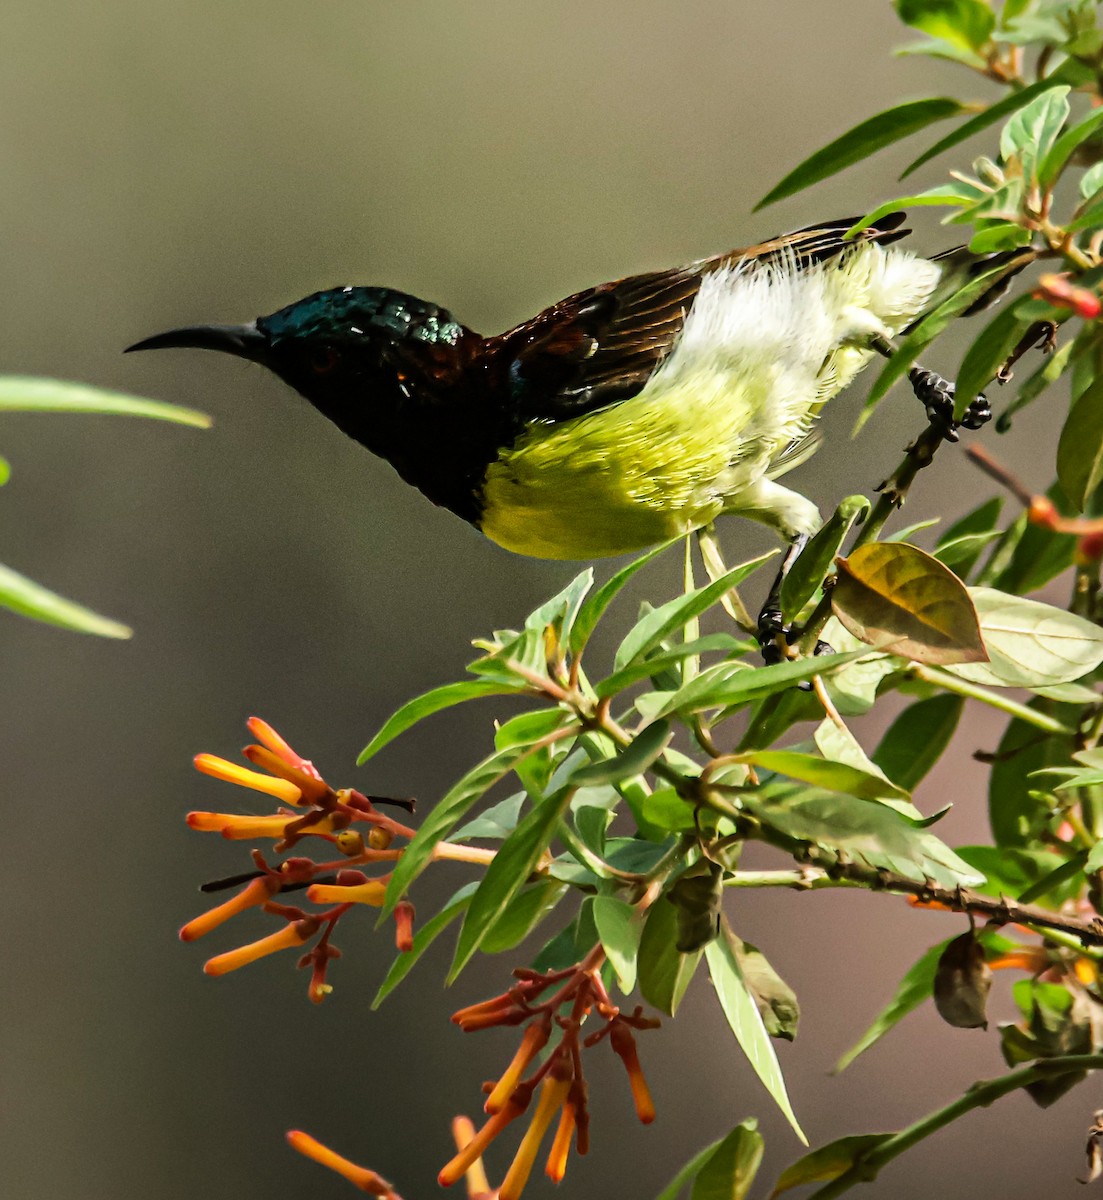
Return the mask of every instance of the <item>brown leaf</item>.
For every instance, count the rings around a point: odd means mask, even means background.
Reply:
[[[987,1028],[986,1003],[991,983],[991,970],[985,959],[984,949],[971,930],[949,942],[938,962],[934,983],[934,1001],[939,1014],[948,1024],[960,1028]]]
[[[905,658],[932,665],[987,661],[977,614],[964,584],[943,564],[925,552],[906,543],[888,542],[861,546],[847,558],[836,559],[839,568],[838,583],[831,593],[833,611],[844,626],[859,640]]]

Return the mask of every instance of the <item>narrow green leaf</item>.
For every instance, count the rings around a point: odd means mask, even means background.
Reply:
[[[490,807],[452,833],[451,840],[464,841],[475,838],[502,839],[512,832],[518,822],[526,797],[525,792],[519,792]]]
[[[720,600],[722,595],[748,577],[761,566],[775,556],[776,551],[771,551],[731,569],[719,578],[693,591],[685,593],[646,613],[627,634],[616,652],[614,667],[618,671],[638,661],[652,649],[694,617],[698,616]]]
[[[735,1127],[718,1145],[699,1169],[691,1193],[691,1200],[744,1200],[754,1180],[760,1165],[764,1148],[764,1140],[757,1130],[757,1122],[751,1119]]]
[[[933,994],[934,980],[938,962],[951,939],[946,939],[928,950],[904,975],[893,997],[855,1044],[840,1057],[833,1068],[833,1073],[841,1073],[862,1053],[873,1045],[900,1021]]]
[[[414,935],[412,948],[408,951],[400,953],[394,961],[374,998],[371,1005],[372,1010],[377,1009],[386,998],[405,977],[439,934],[466,909],[477,886],[477,882],[471,882],[460,888],[437,914],[417,929]]]
[[[552,794],[530,811],[501,846],[490,864],[473,897],[464,918],[447,982],[452,983],[531,876],[568,808],[572,793],[569,787]],[[397,865],[405,864],[405,855]],[[413,848],[413,841],[405,854]]]
[[[871,1133],[847,1136],[828,1143],[793,1163],[783,1171],[767,1200],[772,1200],[791,1188],[813,1183],[825,1183],[838,1178],[858,1163],[870,1151],[878,1147],[894,1135],[890,1133]]]
[[[861,494],[844,498],[830,517],[804,548],[783,579],[780,594],[783,619],[794,622],[805,605],[822,585],[825,578],[833,569],[835,558],[854,525],[864,522],[871,509],[870,500]]]
[[[969,240],[968,247],[974,254],[983,255],[1016,249],[1028,246],[1033,242],[1033,233],[1010,220],[985,220],[982,227]],[[983,222],[977,221],[975,225],[980,226]]]
[[[697,638],[651,655],[611,675],[596,685],[594,691],[599,699],[613,696],[642,679],[651,678],[680,664],[687,658],[713,652],[721,652],[730,657],[757,651],[757,643],[725,633],[714,633]]]
[[[655,716],[660,717],[676,714],[689,714],[716,708],[730,708],[776,692],[781,692],[817,675],[828,677],[845,664],[872,653],[867,646],[849,653],[823,655],[756,668],[737,662],[719,663],[707,669],[666,699]]]
[[[655,547],[622,568],[595,592],[584,600],[573,622],[569,640],[569,647],[572,654],[578,655],[585,646],[594,629],[616,596],[638,571],[681,539],[677,538]]]
[[[963,123],[948,135],[941,139],[908,165],[899,178],[905,178],[927,162],[1029,104],[1037,97],[1065,83],[1065,65],[1063,64],[1048,77],[1006,96]]]
[[[655,1200],[677,1200],[686,1184],[693,1179],[701,1168],[721,1144],[722,1139],[718,1139],[703,1149],[681,1168],[674,1178]]]
[[[434,689],[406,703],[389,718],[360,753],[356,763],[361,766],[392,740],[421,720],[444,709],[475,698],[516,693],[523,685],[519,682],[515,685],[502,682],[476,679],[448,684]]]
[[[906,799],[908,794],[884,777],[840,762],[835,762],[797,751],[767,749],[742,753],[737,757],[739,761],[819,787],[867,800]]]
[[[1103,109],[1096,107],[1062,134],[1045,156],[1038,173],[1039,180],[1043,186],[1049,187],[1058,179],[1072,155],[1081,144],[1103,127]],[[1098,179],[1103,183],[1103,172],[1099,172]],[[1090,195],[1093,193],[1081,191],[1081,195]],[[1080,180],[1083,187],[1084,175]]]
[[[946,669],[972,682],[988,686],[1029,688],[1071,682],[1094,670],[1103,660],[1103,628],[1064,609],[989,588],[970,588],[969,592],[977,612],[988,657],[988,662],[953,665]]]
[[[430,860],[434,849],[487,790],[512,771],[522,757],[532,752],[533,746],[515,745],[489,755],[457,781],[428,814],[396,864],[387,891],[381,917],[387,916]]]
[[[793,1041],[797,1035],[800,1013],[799,1005],[795,992],[780,976],[757,947],[740,939],[729,930],[732,947],[746,983],[757,1005],[767,1032],[772,1038]]]
[[[978,185],[956,181],[949,184],[940,185],[919,193],[887,201],[869,212],[847,231],[846,237],[853,237],[885,216],[902,209],[925,206],[937,206],[960,207],[983,198],[986,194]]]
[[[968,407],[985,386],[995,379],[999,370],[1025,334],[1030,322],[1017,315],[1017,305],[1003,309],[976,337],[963,358],[955,383],[954,411],[956,420],[960,420]]]
[[[839,559],[839,579],[831,594],[833,611],[843,625],[860,641],[886,649],[899,656],[934,665],[957,662],[983,661],[986,656],[975,609],[963,582],[928,553],[906,543],[872,543],[857,548],[847,559]]]
[[[1028,847],[1037,842],[1048,826],[1051,814],[1049,805],[1037,797],[1035,780],[1030,776],[1048,767],[1067,764],[1074,746],[1068,736],[1045,733],[1025,721],[1016,718],[1009,723],[996,750],[989,778],[988,806],[990,823],[996,845],[1002,847]],[[1078,711],[1043,700],[1033,700],[1029,707],[1061,719],[1070,719],[1075,727]]]
[[[1029,521],[1026,513],[1022,513],[1006,530],[1009,554],[1001,554],[1002,539],[994,551],[992,561],[980,574],[977,582],[1013,594],[1023,594],[1040,589],[1072,565],[1076,543],[1075,539]],[[1054,486],[1047,494],[1062,511],[1069,507],[1059,486]],[[998,568],[990,571],[990,565]]]
[[[4,485],[9,481],[11,474],[11,469],[10,464],[7,459],[0,457],[0,486]]]
[[[637,965],[643,922],[642,917],[633,906],[613,896],[598,896],[594,898],[593,913],[601,943],[616,974],[619,988],[625,995],[629,995],[636,985]]]
[[[612,757],[588,764],[576,770],[569,779],[574,787],[593,787],[605,784],[612,784],[641,775],[659,758],[671,736],[670,726],[666,721],[660,720],[648,726],[633,738],[631,744]]]
[[[963,697],[947,693],[917,701],[900,713],[886,732],[873,756],[873,760],[889,778],[908,790],[914,789],[941,757],[957,727],[964,705]]]
[[[0,411],[17,412],[75,413],[133,416],[167,421],[199,428],[208,428],[213,422],[208,415],[196,410],[97,388],[89,385],[34,377],[2,376],[0,380]]]
[[[1081,852],[1070,861],[1054,852],[1032,847],[999,847],[987,845],[957,847],[955,852],[986,876],[986,882],[977,886],[976,891],[993,897],[1008,896],[1020,898],[1020,902],[1032,902],[1021,898],[1027,894],[1036,899],[1056,890],[1046,907],[1058,908],[1082,889],[1084,880],[1080,877],[1087,855],[1086,851]],[[1061,890],[1064,883],[1076,878],[1074,887]]]
[[[493,923],[482,940],[480,948],[485,954],[497,954],[513,949],[553,910],[566,893],[567,888],[563,882],[550,878],[543,878],[523,886],[510,903]]]
[[[1103,189],[1103,162],[1098,162],[1087,169],[1081,177],[1078,185],[1079,193],[1083,199],[1090,199]],[[1103,122],[1103,107],[1093,111],[1091,119]],[[1070,134],[1074,131],[1070,130]]]
[[[670,1016],[674,1017],[700,961],[702,950],[685,953],[677,950],[676,945],[678,934],[678,913],[673,904],[664,896],[651,906],[643,928],[638,954],[638,980],[641,993],[648,1003]]]
[[[1050,354],[1045,356],[1038,368],[1019,385],[1017,394],[1006,406],[995,421],[996,432],[1005,433],[1011,429],[1011,417],[1020,410],[1032,403],[1055,382],[1062,377],[1069,364],[1075,342],[1067,341]]]
[[[740,1046],[755,1072],[802,1142],[808,1144],[793,1111],[772,1043],[767,1033],[759,1010],[747,986],[730,943],[726,920],[722,936],[710,942],[705,949],[710,975],[724,1014]]]
[[[1057,475],[1062,488],[1077,512],[1084,512],[1089,499],[1103,480],[1103,377],[1097,379],[1072,405],[1060,436],[1057,452]]]
[[[781,180],[755,207],[755,211],[806,188],[866,158],[873,153],[937,122],[962,113],[966,108],[961,102],[948,97],[934,97],[905,103],[884,111],[858,124],[803,161]]]
[[[65,598],[5,566],[0,565],[0,605],[24,616],[71,630],[100,636],[124,639],[132,636],[132,629]]]
[[[1103,225],[1103,198],[1083,209],[1066,227],[1067,232],[1076,233],[1089,228],[1094,232]]]

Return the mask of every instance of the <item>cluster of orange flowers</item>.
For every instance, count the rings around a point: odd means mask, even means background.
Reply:
[[[309,998],[318,1003],[332,990],[326,979],[328,964],[341,954],[330,942],[336,922],[355,904],[382,905],[390,875],[369,877],[353,865],[394,862],[403,852],[390,846],[395,837],[412,838],[414,831],[378,811],[370,798],[352,789],[335,790],[326,783],[312,763],[298,755],[270,725],[253,716],[247,725],[259,743],[246,746],[242,754],[259,772],[210,754],[197,754],[194,765],[203,773],[276,798],[292,808],[281,807],[274,815],[255,816],[193,811],[187,817],[188,826],[201,831],[214,831],[231,840],[273,838],[277,852],[285,852],[309,836],[335,845],[342,858],[321,863],[304,856],[292,856],[271,867],[259,850],[251,851],[255,871],[203,886],[206,892],[245,883],[234,896],[183,925],[179,935],[183,941],[195,941],[243,911],[258,907],[285,922],[277,932],[206,960],[204,972],[217,977],[281,950],[301,947],[317,936],[314,946],[299,959],[299,967],[312,967]],[[412,944],[413,907],[405,901],[395,909],[397,949],[408,950]],[[276,894],[303,889],[310,904],[332,906],[316,913],[276,901]],[[376,798],[376,802],[412,807],[411,802]],[[370,826],[367,837],[351,827],[357,824]]]
[[[271,866],[259,850],[250,851],[255,870],[203,886],[208,892],[244,884],[234,896],[190,921],[180,931],[181,940],[190,942],[212,931],[239,913],[257,907],[285,922],[277,932],[206,960],[204,972],[217,977],[280,950],[315,943],[299,960],[299,967],[311,967],[310,1000],[320,1002],[331,989],[326,979],[328,964],[341,955],[330,939],[337,921],[356,904],[382,906],[391,874],[368,876],[356,866],[396,862],[404,850],[391,846],[395,838],[411,839],[416,831],[377,811],[376,804],[389,803],[412,809],[412,802],[368,797],[352,789],[335,789],[268,724],[254,716],[247,725],[258,742],[243,749],[249,768],[209,754],[196,755],[195,766],[206,774],[273,797],[282,804],[275,814],[259,816],[194,811],[186,818],[190,827],[235,840],[274,839],[276,853],[286,852],[308,837],[335,845],[342,858],[324,862],[293,855]],[[625,1065],[638,1118],[648,1124],[656,1114],[638,1059],[633,1031],[658,1026],[638,1008],[626,1015],[613,1003],[600,976],[605,954],[599,945],[579,964],[556,972],[514,971],[518,982],[499,996],[456,1012],[452,1020],[466,1031],[501,1026],[526,1026],[518,1051],[498,1082],[486,1085],[486,1122],[478,1132],[467,1118],[458,1117],[452,1126],[458,1152],[438,1175],[445,1187],[464,1178],[469,1200],[519,1200],[551,1122],[560,1117],[544,1172],[556,1182],[563,1178],[572,1141],[580,1155],[587,1152],[589,1117],[581,1051],[606,1039]],[[338,1173],[363,1192],[389,1200],[402,1200],[385,1179],[341,1156],[298,1129],[286,1135],[292,1148]],[[487,1145],[532,1106],[534,1111],[514,1159],[499,1189],[490,1188],[481,1157]],[[413,906],[403,899],[394,909],[397,948],[409,952],[413,941]],[[440,842],[432,856],[486,864],[494,852]],[[313,905],[328,906],[312,912],[276,900],[278,894],[300,890]],[[602,1024],[583,1037],[583,1025],[594,1014]],[[544,1061],[523,1077],[549,1043]],[[369,826],[366,839],[353,825]]]

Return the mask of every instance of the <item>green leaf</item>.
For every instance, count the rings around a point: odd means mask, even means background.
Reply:
[[[588,764],[576,770],[570,778],[571,785],[578,787],[591,787],[615,783],[641,775],[660,757],[671,736],[669,724],[661,720],[647,726],[633,738],[629,745],[612,757]]]
[[[904,23],[933,37],[965,50],[978,51],[987,44],[995,27],[995,16],[991,8],[981,0],[895,0],[894,6],[900,18]]]
[[[7,567],[0,564],[0,605],[21,615],[78,632],[123,639],[133,636],[129,627],[103,616],[73,601],[68,600]]]
[[[904,209],[925,206],[941,206],[958,207],[975,202],[988,194],[976,184],[956,181],[949,184],[940,185],[914,195],[899,197],[884,203],[872,210],[847,231],[846,237],[853,237],[888,214]]]
[[[396,863],[380,916],[387,916],[431,859],[435,846],[444,838],[486,791],[512,771],[522,757],[532,752],[533,747],[515,745],[489,755],[457,781],[428,814]]]
[[[1016,112],[1003,128],[1000,140],[1001,157],[1005,163],[1017,158],[1021,161],[1024,180],[1038,181],[1040,166],[1053,148],[1070,113],[1070,107],[1067,99],[1070,89],[1066,84],[1049,89]]]
[[[684,715],[716,708],[730,708],[770,694],[784,691],[805,680],[818,675],[828,677],[845,664],[870,654],[868,646],[848,653],[824,655],[786,662],[759,668],[736,662],[719,663],[705,670],[666,699],[656,716],[666,716],[676,713]]]
[[[907,800],[908,793],[878,773],[868,772],[841,762],[831,761],[813,755],[786,749],[780,750],[767,749],[741,753],[736,757],[738,761],[815,786],[867,800]]]
[[[947,668],[954,673],[979,685],[1028,688],[1071,682],[1094,670],[1103,660],[1103,629],[1092,622],[1060,608],[988,588],[980,587],[969,589],[978,617],[989,661],[957,665]]]
[[[1016,249],[1030,245],[1033,240],[1033,233],[1012,221],[1002,220],[983,221],[984,227],[979,229],[969,240],[968,247],[974,254],[983,255]]]
[[[571,653],[576,655],[582,652],[594,629],[612,602],[627,583],[638,571],[681,539],[677,538],[655,547],[623,567],[595,592],[584,600],[574,620],[568,641]]]
[[[831,516],[805,546],[783,579],[780,591],[780,596],[783,619],[789,622],[796,620],[806,604],[822,585],[825,578],[832,570],[835,558],[854,525],[864,522],[871,509],[870,501],[862,494],[845,497]]]
[[[361,766],[392,740],[424,718],[442,710],[474,698],[515,693],[523,686],[519,680],[516,685],[500,682],[476,679],[448,684],[434,689],[406,703],[389,718],[361,752],[356,763]]]
[[[408,951],[400,953],[392,964],[371,1005],[372,1010],[377,1009],[395,987],[401,982],[439,934],[457,917],[465,911],[477,886],[477,882],[471,882],[460,888],[437,914],[415,931],[412,948]]]
[[[726,921],[723,921],[722,936],[708,943],[704,950],[711,978],[723,1011],[740,1046],[754,1070],[802,1142],[807,1146],[807,1140],[793,1112],[773,1046],[756,1003],[747,986],[732,946]]]
[[[1103,187],[1103,162],[1098,162],[1087,169],[1081,177],[1078,185],[1081,198],[1088,199],[1094,197]],[[1089,120],[1096,120],[1103,123],[1103,108],[1095,109]],[[1076,126],[1069,134],[1075,131]]]
[[[919,882],[929,880],[945,887],[970,886],[984,879],[926,828],[887,805],[873,803],[845,794],[826,791],[776,778],[759,788],[742,792],[740,798],[742,807],[776,835],[769,840],[796,853],[812,846],[876,870],[888,870]]]
[[[757,651],[757,643],[735,637],[727,633],[713,633],[672,647],[649,656],[611,675],[596,685],[595,694],[600,699],[612,696],[642,679],[653,677],[664,671],[681,664],[686,658],[712,652],[721,652],[729,656]]]
[[[101,389],[84,384],[32,377],[4,376],[0,378],[0,412],[39,412],[123,415],[155,419],[201,428],[208,428],[212,423],[210,416],[196,410]]]
[[[795,992],[779,975],[757,947],[741,939],[729,930],[729,938],[744,979],[759,1009],[766,1031],[771,1037],[788,1041],[794,1040],[798,1029],[800,1010]]]
[[[641,915],[633,906],[613,896],[598,896],[594,898],[593,915],[600,939],[610,963],[615,971],[620,989],[625,995],[629,995],[636,985],[637,963],[643,923]]]
[[[1013,594],[1024,594],[1043,587],[1072,565],[1076,543],[1074,539],[1029,521],[1026,513],[1021,513],[1008,529],[993,553],[993,557],[980,574],[977,582]],[[1048,494],[1061,510],[1064,501],[1063,494],[1056,486]]]
[[[996,423],[996,432],[1007,433],[1011,427],[1011,416],[1034,401],[1055,382],[1062,377],[1069,363],[1075,342],[1067,341],[1043,359],[1041,365],[1019,386],[1017,395],[1011,400],[998,417]]]
[[[526,796],[525,792],[518,792],[487,809],[472,820],[453,832],[450,840],[465,841],[474,838],[502,839],[512,832],[518,822]]]
[[[566,892],[566,885],[554,879],[540,879],[523,887],[488,930],[481,943],[482,953],[494,954],[513,949],[554,909]]]
[[[568,808],[572,793],[571,788],[563,788],[549,796],[529,812],[500,847],[473,896],[461,928],[453,961],[447,979],[448,984],[452,983],[527,882],[554,835],[561,819]],[[403,865],[417,839],[415,838],[398,865]]]
[[[763,1154],[764,1140],[757,1130],[757,1122],[751,1119],[735,1127],[716,1147],[698,1171],[691,1193],[691,1200],[744,1200],[756,1176]]]
[[[831,594],[833,611],[843,625],[860,640],[903,657],[930,664],[983,661],[986,656],[976,614],[965,585],[937,559],[908,543],[874,543],[859,547],[846,559],[839,559],[839,579]]]
[[[956,853],[986,876],[986,883],[977,886],[976,890],[993,897],[1008,896],[1021,898],[1023,894],[1031,894],[1036,898],[1055,892],[1051,899],[1054,907],[1058,907],[1077,893],[1083,887],[1083,879],[1078,879],[1072,888],[1060,886],[1068,879],[1079,875],[1086,858],[1086,851],[1071,862],[1055,852],[1036,848],[997,847],[988,845],[956,847]],[[1055,877],[1059,872],[1064,873],[1065,879]]]
[[[1066,81],[1067,67],[1064,63],[1048,77],[1006,96],[963,123],[947,136],[941,139],[907,166],[899,178],[905,178],[927,162],[955,146],[967,140],[1007,116],[1030,104],[1033,100],[1048,91],[1063,85]]]
[[[985,546],[998,532],[995,526],[1003,506],[1003,497],[996,496],[986,501],[954,523],[943,533],[936,544],[935,555],[948,566],[955,568],[959,577],[964,578],[974,566]],[[972,538],[985,539],[976,543],[969,544],[965,540]],[[968,545],[968,552],[963,548]],[[947,555],[952,546],[953,551]]]
[[[1006,360],[1022,339],[1030,323],[1017,315],[1017,305],[1002,310],[976,337],[963,358],[956,380],[954,404],[955,419],[960,420],[971,403],[987,384],[994,380]]]
[[[740,583],[775,555],[777,551],[771,551],[730,570],[719,578],[702,587],[678,596],[664,604],[647,612],[626,635],[616,652],[614,667],[618,671],[640,660],[651,650],[693,618],[700,615],[718,601],[723,594]]]
[[[824,1183],[837,1179],[861,1161],[864,1156],[895,1135],[890,1133],[871,1133],[843,1137],[831,1142],[796,1161],[783,1171],[767,1200],[772,1200],[791,1188],[812,1183]]]
[[[1095,108],[1060,136],[1045,156],[1038,173],[1039,179],[1043,186],[1049,187],[1058,179],[1072,155],[1084,142],[1103,127],[1103,109]],[[1080,179],[1080,185],[1083,190],[1085,178],[1103,164],[1097,164]],[[1097,173],[1099,183],[1094,189],[1103,184],[1103,170]],[[1094,192],[1081,190],[1081,195],[1087,197]],[[1088,187],[1095,183],[1090,180]]]
[[[1066,227],[1066,232],[1075,233],[1087,229],[1094,231],[1103,225],[1103,199],[1084,208]]]
[[[886,732],[873,756],[873,760],[894,782],[909,790],[913,790],[940,759],[957,727],[964,705],[963,697],[947,693],[917,701],[900,713]]]
[[[1097,379],[1072,405],[1060,436],[1057,452],[1057,475],[1062,488],[1077,512],[1084,512],[1089,500],[1103,479],[1103,377]]]
[[[989,819],[996,844],[1001,847],[1029,846],[1037,841],[1040,834],[1048,825],[1051,813],[1049,805],[1037,797],[1033,774],[1048,767],[1068,764],[1073,745],[1069,736],[1045,733],[1033,725],[1016,718],[1009,723],[997,747],[989,778]],[[1074,726],[1078,710],[1065,708],[1050,701],[1035,699],[1029,707],[1062,720],[1067,713]]]
[[[755,207],[755,211],[806,188],[866,158],[874,152],[919,131],[936,122],[962,113],[965,109],[961,102],[948,97],[934,97],[905,103],[884,111],[858,124],[806,159],[784,177]]]
[[[706,1147],[696,1155],[684,1166],[680,1170],[671,1182],[655,1200],[677,1200],[686,1184],[693,1178],[721,1144],[721,1138]]]
[[[11,474],[11,469],[10,464],[7,459],[0,457],[0,486],[4,485],[9,481]]]
[[[648,1003],[669,1016],[675,1016],[689,983],[698,966],[703,951],[679,952],[675,945],[678,935],[678,913],[673,904],[664,896],[654,903],[648,912],[643,929],[638,952],[638,980],[641,993]]]

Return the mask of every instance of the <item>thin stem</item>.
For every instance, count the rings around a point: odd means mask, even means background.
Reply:
[[[1072,736],[1076,732],[1054,718],[1019,703],[1002,694],[972,683],[946,671],[920,664],[914,664],[909,668],[912,677],[985,704],[1044,731],[1053,734]]]
[[[1037,1082],[1048,1081],[1061,1076],[1103,1068],[1103,1054],[1080,1054],[1043,1060],[998,1078],[974,1083],[962,1097],[924,1117],[870,1149],[845,1172],[812,1194],[809,1200],[831,1200],[847,1191],[856,1184],[873,1180],[884,1166],[913,1146],[974,1109],[988,1106],[1001,1097]]]

